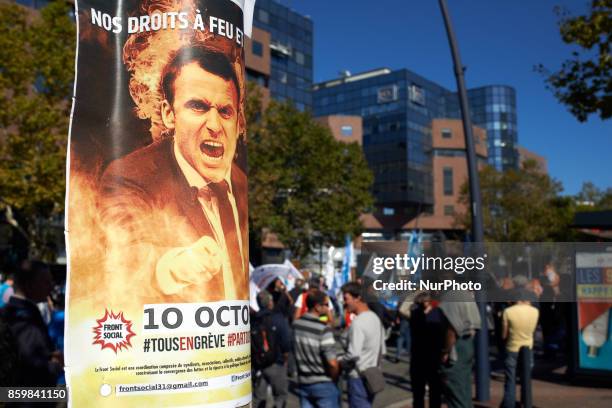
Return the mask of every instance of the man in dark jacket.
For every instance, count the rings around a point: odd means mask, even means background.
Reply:
[[[274,398],[274,404],[276,408],[281,408],[285,406],[288,395],[287,360],[291,345],[290,340],[290,329],[285,316],[279,312],[274,312],[273,296],[267,290],[263,290],[257,295],[257,300],[260,310],[253,318],[252,325],[252,342],[262,339],[264,344],[256,346],[261,356],[253,356],[254,379],[253,384],[254,396],[253,407],[266,407],[267,385],[271,385]],[[268,357],[263,354],[275,357],[272,361],[267,361]],[[255,331],[259,332],[256,336]]]
[[[15,278],[16,292],[9,300],[2,313],[2,317],[9,327],[17,349],[17,364],[12,382],[14,386],[30,387],[35,386],[56,386],[58,377],[63,369],[63,356],[61,352],[54,349],[45,324],[36,303],[45,301],[52,288],[52,276],[47,266],[39,262],[33,262],[21,269]]]
[[[226,55],[210,47],[201,45],[180,48],[163,69],[161,85],[162,94],[161,117],[169,136],[113,161],[105,168],[99,181],[100,199],[99,205],[101,221],[106,230],[107,267],[112,271],[115,280],[129,282],[131,296],[141,297],[144,303],[167,303],[248,299],[248,231],[247,213],[248,201],[246,175],[235,162],[236,148],[243,127],[241,123],[240,84],[234,67]]]

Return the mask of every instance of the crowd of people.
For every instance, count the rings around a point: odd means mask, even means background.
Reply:
[[[472,293],[466,292],[423,292],[408,294],[393,311],[384,306],[373,292],[371,284],[361,279],[347,283],[336,294],[329,290],[320,276],[313,276],[308,282],[298,279],[289,291],[281,279],[276,279],[257,294],[256,307],[251,309],[251,339],[253,379],[253,406],[265,407],[271,390],[275,407],[286,407],[291,383],[302,407],[340,407],[344,389],[350,407],[371,407],[376,396],[386,385],[381,366],[387,352],[388,334],[391,328],[396,332],[395,352],[386,356],[392,362],[398,362],[406,352],[410,354],[410,379],[414,408],[424,407],[426,398],[430,408],[440,407],[443,401],[450,407],[472,407],[472,376],[474,357],[474,336],[481,326],[481,316]],[[49,267],[39,262],[25,262],[12,274],[5,274],[0,288],[0,353],[3,357],[0,366],[0,383],[7,385],[34,386],[54,386],[63,383],[63,286],[54,285]],[[569,329],[566,304],[554,301],[564,292],[563,281],[556,272],[547,269],[544,274],[547,280],[544,284],[519,276],[502,280],[499,288],[510,301],[490,304],[492,335],[498,349],[498,360],[505,377],[503,408],[515,407],[517,376],[524,382],[533,364],[534,334],[539,324],[542,328],[544,357],[553,358],[567,346],[562,340]]]
[[[450,407],[471,406],[471,374],[474,351],[472,339],[481,322],[479,312],[472,296],[467,294],[442,295],[434,299],[433,294],[421,293],[400,303],[396,311],[390,311],[379,302],[368,285],[361,281],[346,283],[341,289],[341,303],[328,291],[319,276],[311,279],[306,290],[299,281],[291,293],[284,290],[280,279],[274,280],[266,290],[260,292],[257,299],[260,310],[252,316],[253,334],[252,338],[255,399],[255,407],[265,406],[267,384],[271,386],[276,407],[284,406],[288,392],[288,382],[275,380],[269,373],[282,373],[294,379],[301,407],[339,407],[341,402],[340,381],[345,381],[349,407],[371,407],[375,397],[386,385],[380,364],[386,352],[386,326],[397,325],[399,329],[396,360],[400,358],[402,346],[408,347],[411,355],[411,369],[412,387],[415,407],[424,407],[426,386],[429,390],[430,407],[440,406],[443,394]],[[267,343],[277,345],[278,350],[271,352],[277,357],[268,359],[266,364],[259,364],[263,360],[255,357],[260,351],[264,326],[273,340]],[[288,329],[291,333],[290,343],[282,340]],[[275,299],[282,305],[278,308]]]
[[[426,398],[430,408],[441,407],[443,402],[450,407],[472,407],[472,376],[475,356],[474,338],[481,325],[481,316],[472,292],[427,292],[411,293],[399,302],[396,310],[390,310],[376,297],[367,281],[360,280],[343,285],[338,300],[320,277],[314,276],[307,284],[299,279],[292,291],[287,291],[279,278],[274,281],[256,297],[261,311],[252,314],[253,337],[254,405],[263,408],[266,403],[266,390],[270,384],[275,407],[285,406],[291,380],[302,407],[340,407],[344,388],[349,407],[370,407],[385,381],[380,364],[386,353],[387,335],[391,327],[396,334],[395,352],[386,357],[392,362],[398,362],[407,351],[411,355],[409,376],[413,397],[413,408],[425,407]],[[527,387],[533,365],[534,335],[539,324],[542,328],[545,357],[554,357],[555,350],[566,351],[559,340],[564,337],[568,314],[559,315],[566,305],[555,301],[563,289],[558,274],[547,271],[543,276],[548,278],[543,284],[520,275],[502,280],[499,287],[505,301],[491,304],[489,316],[491,332],[498,348],[499,369],[505,376],[504,396],[500,407],[514,407],[517,401],[516,391],[517,377]],[[255,356],[261,345],[261,333],[265,327],[278,351],[271,351],[276,357],[260,364]]]

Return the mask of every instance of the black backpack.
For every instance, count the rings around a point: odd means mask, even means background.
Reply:
[[[272,365],[278,360],[280,353],[280,348],[277,339],[278,334],[276,328],[272,322],[271,315],[266,315],[253,319],[251,323],[251,345],[252,365],[254,369],[258,370],[266,368]]]

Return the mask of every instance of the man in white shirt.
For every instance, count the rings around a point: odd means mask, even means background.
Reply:
[[[240,85],[232,64],[224,53],[202,45],[180,48],[172,57],[163,71],[160,87],[162,91],[161,117],[169,135],[162,139],[112,162],[105,170],[101,179],[101,225],[106,230],[107,248],[106,267],[114,273],[125,273],[125,280],[133,283],[138,295],[156,301],[175,301],[237,299],[248,299],[247,190],[245,174],[234,162],[239,133],[244,129],[240,107]]]
[[[384,341],[384,331],[382,323],[377,315],[369,309],[368,305],[363,299],[364,292],[359,284],[355,282],[349,282],[341,288],[345,309],[357,316],[351,322],[348,335],[348,346],[347,351],[342,360],[343,367],[354,362],[354,367],[349,372],[348,389],[349,407],[371,407],[375,396],[368,392],[361,375],[367,368],[380,366],[382,357],[386,352]]]

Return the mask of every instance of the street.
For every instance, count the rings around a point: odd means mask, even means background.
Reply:
[[[588,381],[578,384],[569,383],[564,377],[566,366],[558,364],[536,360],[536,366],[533,373],[533,394],[534,408],[608,408],[612,406],[612,384],[596,383]],[[412,397],[409,376],[409,357],[405,354],[398,364],[393,364],[387,357],[383,363],[383,370],[387,381],[387,385],[384,391],[375,398],[374,407],[398,408],[412,407]],[[503,397],[503,374],[499,372],[494,372],[491,377],[491,400],[485,403],[474,402],[474,407],[487,408],[498,407]],[[291,391],[288,401],[288,408],[299,408],[299,398]],[[344,391],[342,398],[342,407],[348,407],[347,396]],[[394,356],[395,348],[388,347],[388,356]]]

